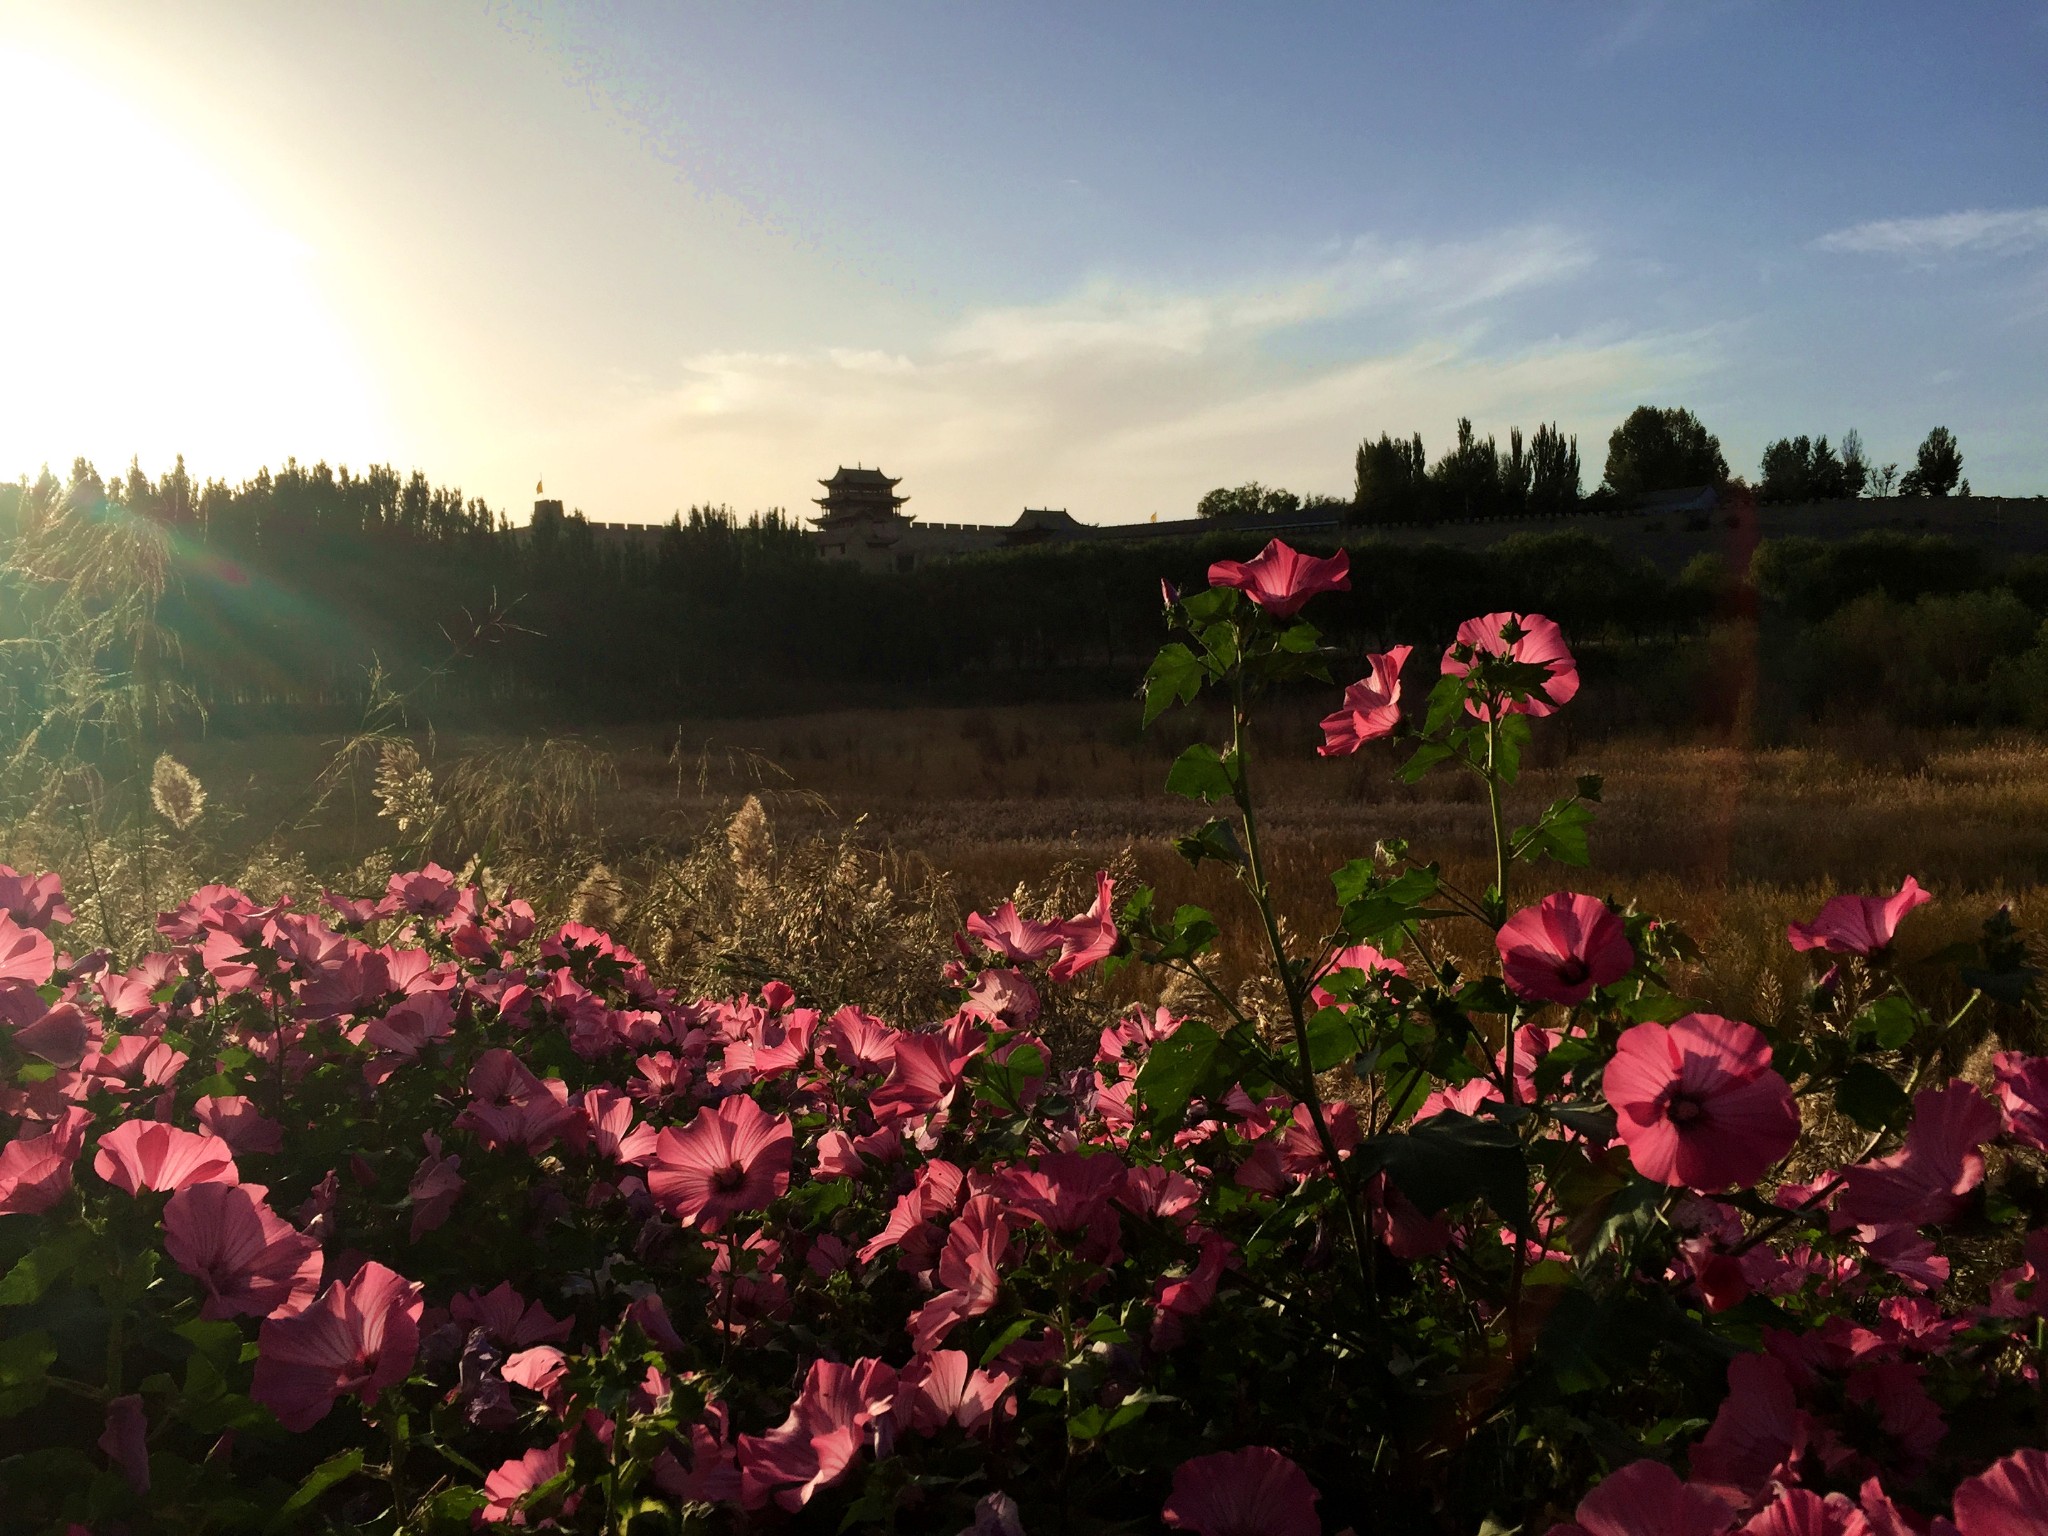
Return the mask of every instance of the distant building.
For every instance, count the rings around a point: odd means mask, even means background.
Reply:
[[[1063,508],[1027,508],[1010,525],[924,523],[900,510],[908,499],[895,491],[901,477],[888,477],[879,469],[839,467],[831,478],[819,482],[827,494],[814,500],[823,512],[812,520],[814,541],[824,558],[853,563],[871,571],[908,572],[932,561],[991,550],[1078,541],[1183,538],[1248,529],[1295,536],[1335,536],[1340,523],[1337,510],[1315,507],[1277,516],[1101,525],[1082,524]]]

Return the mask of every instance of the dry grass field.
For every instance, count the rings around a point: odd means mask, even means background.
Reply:
[[[1584,771],[1605,775],[1592,869],[1523,873],[1518,901],[1563,885],[1629,900],[1682,923],[1707,956],[1688,989],[1727,1011],[1765,1018],[1795,998],[1805,968],[1782,944],[1783,925],[1837,890],[1891,888],[1910,872],[1938,894],[1909,930],[1915,953],[1968,937],[1993,908],[2009,901],[2024,927],[2048,926],[2048,754],[2035,738],[1909,736],[1876,727],[1833,732],[1802,746],[1760,751],[1623,738],[1574,743],[1565,719],[1544,725],[1511,810],[1523,821]],[[1223,875],[1188,870],[1169,845],[1201,812],[1161,790],[1168,763],[1205,723],[1183,714],[1141,736],[1130,704],[858,713],[717,722],[588,738],[607,763],[592,834],[621,870],[697,844],[750,794],[759,795],[781,843],[855,824],[860,840],[945,874],[959,909],[996,903],[1022,884],[1042,888],[1056,871],[1121,861],[1174,899],[1212,904],[1236,938],[1249,937],[1248,915]],[[1486,883],[1486,812],[1475,782],[1441,771],[1411,788],[1393,776],[1399,752],[1386,744],[1341,761],[1317,759],[1313,710],[1281,707],[1270,718],[1253,765],[1277,884],[1298,932],[1320,932],[1332,917],[1326,872],[1385,838],[1405,838],[1468,889]],[[261,836],[293,816],[303,787],[333,749],[314,737],[195,741],[184,754],[236,818],[226,840]],[[298,834],[317,865],[359,858],[390,838],[373,800],[359,792],[338,798]],[[444,737],[421,746],[437,764],[511,747],[505,739]]]

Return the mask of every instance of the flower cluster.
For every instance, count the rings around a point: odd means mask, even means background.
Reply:
[[[1169,645],[1148,679],[1147,715],[1216,687],[1231,699],[1232,742],[1183,755],[1170,787],[1232,810],[1179,843],[1187,858],[1227,866],[1261,914],[1278,1010],[1256,1015],[1214,979],[1215,920],[1102,879],[1076,915],[972,914],[944,963],[958,1006],[945,1019],[892,1021],[776,983],[731,998],[680,997],[607,935],[429,867],[393,875],[382,893],[266,905],[210,885],[159,919],[160,951],[124,959],[72,946],[60,882],[0,870],[0,1489],[23,1530],[854,1529],[1005,1533],[1171,1527],[1197,1536],[1526,1529],[1595,1533],[2035,1531],[2048,1498],[2042,1400],[2048,1242],[2037,1175],[2048,1147],[2048,1057],[2007,1049],[1979,1082],[1951,1070],[1972,1008],[2020,1010],[2031,975],[2008,921],[1989,924],[1959,1014],[1932,1016],[1904,987],[1900,924],[1927,893],[1836,898],[1788,938],[1829,968],[1793,1031],[1716,1016],[1668,985],[1683,937],[1593,895],[1561,890],[1516,906],[1512,878],[1540,859],[1582,864],[1594,781],[1510,832],[1501,813],[1531,721],[1569,702],[1578,674],[1558,628],[1539,615],[1490,614],[1459,629],[1419,721],[1401,711],[1402,647],[1376,658],[1325,728],[1325,753],[1407,739],[1410,775],[1448,765],[1482,777],[1500,836],[1496,883],[1468,893],[1393,844],[1336,872],[1331,931],[1303,945],[1276,919],[1247,777],[1245,721],[1264,690],[1318,678],[1329,662],[1299,611],[1347,570],[1276,547],[1171,607],[1193,643]],[[1048,989],[1140,967],[1206,993],[1204,1007],[1106,1013],[1093,1051],[1062,1061],[1037,1031]],[[1496,965],[1462,973],[1429,937],[1455,924],[1483,933]]]

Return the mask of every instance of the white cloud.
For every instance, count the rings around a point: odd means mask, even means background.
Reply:
[[[1604,431],[1630,403],[1702,372],[1713,353],[1711,338],[1581,335],[1507,347],[1490,326],[1490,305],[1585,271],[1594,259],[1585,242],[1552,228],[1530,228],[1439,247],[1357,241],[1291,269],[1203,290],[1096,281],[1049,303],[968,312],[925,345],[909,350],[721,351],[688,357],[672,384],[622,386],[605,422],[566,447],[587,508],[718,499],[745,508],[781,505],[803,510],[815,479],[856,460],[902,476],[911,511],[933,521],[1009,521],[1023,505],[1065,506],[1088,521],[1185,515],[1205,489],[1253,478],[1307,492],[1349,492],[1351,449],[1364,434],[1423,432],[1432,454],[1444,448],[1458,415],[1471,415],[1482,434],[1554,419],[1583,435]],[[1308,332],[1313,362],[1274,342]],[[1598,478],[1600,450],[1582,440],[1589,480]],[[637,466],[659,466],[659,483],[635,484]]]
[[[2001,210],[1967,210],[1938,216],[1870,221],[1831,232],[1815,242],[1819,249],[1864,254],[1894,255],[1923,260],[1962,254],[2010,255],[2048,244],[2048,207]]]

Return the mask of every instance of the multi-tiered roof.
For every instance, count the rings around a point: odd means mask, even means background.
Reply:
[[[900,477],[888,477],[878,469],[840,467],[832,478],[818,482],[826,489],[827,495],[813,500],[823,509],[823,515],[813,520],[815,526],[824,529],[853,521],[895,522],[910,520],[897,510],[909,499],[894,493]]]

